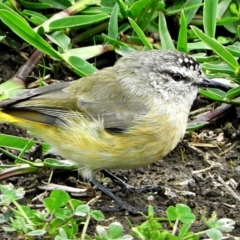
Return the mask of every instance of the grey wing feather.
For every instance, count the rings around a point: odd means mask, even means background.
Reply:
[[[69,86],[70,84],[70,82],[58,82],[60,83],[53,84],[46,86],[32,89],[28,89],[25,91],[10,98],[0,101],[0,108],[8,107],[9,106],[16,103],[25,101],[26,100],[40,95],[47,94],[48,94],[48,98],[49,97],[53,96],[51,97],[55,98],[55,95],[51,95],[52,92],[58,92],[56,91],[62,92],[61,90],[65,87]]]
[[[88,102],[81,100],[80,99],[79,104],[80,108],[85,110],[84,111],[90,116],[95,119],[99,119],[103,120],[104,127],[107,128],[115,128],[124,130],[131,126],[134,120],[138,117],[146,114],[147,110],[145,105],[143,103],[139,102],[117,102],[111,101],[105,102],[107,101],[101,102]]]
[[[106,77],[106,72],[102,70],[95,74],[83,78],[74,82],[62,82],[35,89],[27,90],[23,93],[0,102],[0,108],[4,108],[4,112],[8,112],[13,115],[34,121],[39,118],[43,123],[50,124],[58,124],[61,118],[74,116],[73,112],[77,111],[90,119],[102,119],[105,128],[115,128],[123,130],[131,126],[133,121],[140,116],[145,115],[147,111],[146,105],[142,102],[124,98],[125,95],[121,87],[115,82],[110,80],[112,75],[103,80],[101,77],[102,73]],[[98,82],[98,77],[102,79]],[[31,115],[31,111],[35,113]]]

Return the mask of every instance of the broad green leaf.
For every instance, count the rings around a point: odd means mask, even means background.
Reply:
[[[197,59],[198,62],[203,63],[212,62],[220,59],[219,58],[219,57],[215,55],[209,56],[208,56],[204,54],[203,55],[199,54],[193,54],[192,56]]]
[[[102,212],[98,210],[94,210],[90,212],[91,217],[95,220],[97,221],[101,221],[105,220],[105,218]]]
[[[118,4],[116,3],[112,11],[112,13],[109,21],[108,30],[108,36],[113,39],[117,39],[118,35]]]
[[[65,34],[61,31],[57,31],[55,32],[54,32],[50,35],[46,35],[51,41],[52,42],[56,44],[58,46],[64,50],[62,51],[66,52],[68,49],[69,45],[71,41],[71,39]]]
[[[14,32],[25,41],[36,48],[44,53],[49,55],[57,59],[61,59],[61,55],[56,51],[38,34],[27,24],[25,20],[20,17],[20,16],[13,12],[5,10],[0,10],[0,19]]]
[[[228,9],[229,5],[230,4],[232,0],[222,0],[221,2],[220,0],[217,6],[217,14],[216,18],[219,20],[221,19],[223,15],[226,11]]]
[[[222,63],[223,64],[214,64],[205,62],[205,63],[202,64],[202,68],[205,70],[212,71],[210,72],[217,73],[224,73],[226,74],[235,75],[234,71],[227,65]]]
[[[231,45],[226,47],[229,51],[232,55],[233,53],[233,56],[238,57],[240,57],[240,47],[234,46],[235,45]]]
[[[21,5],[22,6],[27,9],[35,9],[37,10],[40,9],[38,10],[42,9],[40,10],[45,9],[49,9],[53,7],[50,4],[46,3],[39,3],[27,1],[19,0],[19,2]]]
[[[97,14],[95,15],[85,15],[71,16],[64,18],[58,19],[50,22],[49,25],[49,29],[45,31],[59,30],[58,29],[77,27],[84,26],[85,26],[93,24],[97,24],[104,20],[108,19],[110,15],[106,14]],[[47,29],[46,27],[45,29]]]
[[[213,94],[206,90],[200,90],[199,93],[204,96],[212,100],[221,102],[225,102],[222,97],[217,96],[214,94]]]
[[[189,1],[185,1],[187,2],[185,3],[183,8],[186,20],[186,23],[189,24],[201,5],[202,0],[193,0]]]
[[[171,37],[168,30],[165,17],[163,13],[164,12],[159,12],[159,34],[161,42],[162,48],[163,49],[167,50],[170,49],[175,49],[175,47],[174,45]]]
[[[187,44],[188,51],[202,49],[210,50],[211,48],[208,46],[203,42],[199,41],[200,42],[188,43]]]
[[[223,18],[217,21],[217,25],[219,26],[223,26],[227,24],[234,23],[237,21],[238,21],[239,18],[237,17],[227,17]]]
[[[184,11],[181,12],[180,23],[180,28],[178,36],[177,46],[177,50],[183,52],[187,53],[187,24],[185,16]]]
[[[216,26],[216,22],[217,10],[218,0],[206,0],[204,1],[203,14],[203,21],[204,31],[209,37],[214,38],[215,36]]]
[[[64,9],[71,6],[73,2],[74,1],[68,0],[56,0],[58,1],[52,0],[41,0],[40,2],[47,4],[50,4],[52,8],[59,9]]]
[[[0,146],[3,147],[14,149],[22,151],[24,148],[27,152],[28,151],[37,143],[35,141],[28,139],[20,137],[10,135],[2,134],[0,132]],[[45,153],[51,148],[46,144],[42,143],[42,148],[44,153]],[[2,118],[1,121],[3,120]]]
[[[34,23],[32,24],[39,25],[43,23],[43,22],[47,20],[47,18],[43,15],[37,12],[28,10],[23,10],[22,13],[25,18],[29,20],[27,21]]]
[[[88,62],[84,60],[79,57],[73,56],[69,56],[71,57],[67,57],[65,60],[72,68],[72,70],[80,76],[86,76],[91,74],[97,71],[97,69],[89,63]]]
[[[197,27],[191,26],[192,29],[199,39],[201,40],[211,48],[220,58],[234,70],[236,74],[237,74],[239,67],[237,60],[233,57],[233,56],[225,47],[220,44],[214,39],[210,37],[205,34],[199,29]]]
[[[227,92],[226,97],[231,100],[239,96],[240,96],[240,86],[237,87],[232,89]]]
[[[27,236],[36,236],[36,238],[39,238],[44,236],[47,232],[46,230],[42,229],[37,229],[39,230],[34,230],[27,233]]]
[[[49,197],[45,198],[43,202],[44,202],[44,206],[48,209],[50,213],[55,213],[60,208],[64,206],[70,199],[70,197],[65,191],[58,189],[52,191]]]
[[[210,93],[214,94],[214,95],[222,98],[226,98],[226,92],[223,91],[219,89],[215,88],[207,88],[207,91]]]
[[[110,239],[118,239],[122,237],[123,233],[123,226],[118,222],[114,222],[110,224],[109,227],[108,231],[108,235]]]

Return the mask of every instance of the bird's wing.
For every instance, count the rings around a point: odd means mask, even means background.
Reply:
[[[147,109],[144,103],[138,100],[136,101],[124,92],[124,91],[118,82],[113,80],[115,73],[111,70],[112,68],[101,70],[94,74],[73,82],[63,82],[35,89],[27,90],[19,95],[0,102],[0,108],[6,113],[22,118],[33,121],[36,121],[48,124],[56,124],[57,120],[73,116],[71,114],[75,111],[80,112],[85,117],[92,119],[102,120],[105,128],[120,131],[127,129],[135,118],[146,113]]]

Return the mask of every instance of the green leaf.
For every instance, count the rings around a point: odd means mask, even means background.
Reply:
[[[109,240],[107,231],[106,230],[103,226],[101,226],[97,225],[96,230],[98,235],[99,235],[101,240]]]
[[[0,145],[1,147],[5,147],[22,151],[24,149],[25,151],[29,151],[36,143],[36,142],[30,139],[28,139],[20,137],[10,135],[2,134],[0,132]],[[46,144],[42,144],[42,148],[44,153],[45,153],[49,150],[49,146]]]
[[[227,65],[222,63],[220,64],[214,64],[205,62],[205,63],[202,64],[202,68],[205,70],[207,70],[214,73],[223,73],[231,75],[235,75],[234,71]]]
[[[71,217],[72,216],[72,212],[70,208],[59,208],[54,211],[54,215],[56,218],[63,219],[67,219]]]
[[[214,95],[222,98],[226,98],[226,92],[223,91],[219,89],[215,88],[207,88],[207,91],[210,93],[214,94]]]
[[[159,32],[162,48],[163,49],[167,50],[170,49],[175,49],[175,47],[172,40],[168,30],[165,17],[163,13],[161,12],[159,12]]]
[[[112,13],[109,21],[108,30],[108,36],[113,39],[117,39],[118,35],[118,13],[119,7],[118,9],[118,4],[116,3],[112,11]]]
[[[94,210],[90,212],[91,217],[95,220],[97,221],[101,221],[105,220],[105,218],[102,212],[98,210]]]
[[[55,20],[49,23],[49,30],[45,25],[45,31],[49,32],[47,31],[57,30],[65,28],[71,28],[76,27],[85,26],[93,24],[97,24],[104,20],[108,19],[110,15],[106,14],[97,14],[95,15],[85,15],[71,16],[64,18]]]
[[[71,40],[67,35],[60,31],[57,31],[51,34],[52,35],[47,35],[46,33],[46,35],[51,41],[63,49],[64,52],[66,52],[71,41]]]
[[[235,98],[239,96],[240,96],[240,86],[237,87],[230,90],[226,93],[226,98],[230,99],[230,100]]]
[[[171,206],[167,208],[166,213],[167,217],[169,221],[175,221],[178,217],[178,215],[175,207],[173,206]]]
[[[122,0],[116,0],[116,1],[118,4],[122,17],[125,18],[128,16],[128,8],[124,1]]]
[[[39,2],[48,3],[46,4],[51,4],[51,7],[54,8],[60,9],[64,9],[68,7],[72,6],[73,2],[70,0],[56,0],[58,1],[52,0],[42,0]]]
[[[180,27],[178,37],[177,46],[177,50],[183,52],[187,53],[187,24],[185,16],[184,11],[181,12],[180,21]]]
[[[189,24],[195,15],[199,8],[202,4],[201,5],[202,0],[192,0],[190,1],[186,1],[186,3],[184,5],[184,14],[186,18],[186,23]]]
[[[153,48],[151,44],[146,37],[144,33],[136,23],[135,21],[130,18],[128,18],[131,25],[134,30],[139,37],[140,38],[147,49],[152,50]]]
[[[203,14],[203,21],[204,31],[209,37],[213,38],[215,37],[216,25],[216,20],[217,10],[218,0],[206,0],[204,1]]]
[[[223,0],[219,2],[217,8],[217,19],[221,19],[223,15],[226,11],[228,9],[229,5],[230,4],[232,0]]]
[[[240,38],[240,24],[237,28],[237,34],[239,40]]]
[[[27,236],[36,236],[38,238],[42,237],[47,233],[46,230],[42,229],[37,229],[39,230],[34,230],[27,233]]]
[[[143,31],[145,31],[149,25],[149,24],[152,19],[154,14],[155,14],[156,10],[159,10],[159,3],[160,5],[162,4],[158,2],[160,1],[152,0],[138,0],[140,1],[135,1],[131,6],[129,10],[131,18],[133,19],[142,30]]]
[[[20,17],[20,16],[13,12],[4,10],[0,10],[0,19],[14,32],[25,41],[44,53],[49,55],[57,59],[61,59],[61,55],[56,51],[39,35],[27,24],[25,20]]]
[[[223,18],[217,21],[217,26],[223,26],[227,24],[234,23],[237,21],[238,21],[239,18],[237,17],[226,17],[224,18]]]
[[[87,204],[83,204],[79,206],[75,209],[74,215],[78,216],[82,216],[83,217],[87,215],[90,211],[90,208]]]
[[[199,42],[189,43],[187,43],[188,51],[201,49],[205,49],[207,50],[212,49],[204,43],[200,41]]]
[[[5,218],[4,214],[0,214],[0,224],[6,223],[7,221],[7,215]]]
[[[191,122],[187,124],[187,129],[185,130],[190,131],[196,130],[203,127],[204,126],[208,125],[209,123],[205,121],[198,121],[200,122],[192,123]]]
[[[188,233],[190,226],[191,228],[191,223],[184,223],[179,230],[179,232],[178,236],[181,238],[184,238],[182,237],[186,236],[187,232]]]
[[[39,13],[32,11],[28,10],[24,10],[23,9],[22,14],[27,20],[28,18],[28,21],[34,23],[32,24],[39,25],[43,23],[43,22],[47,20],[47,18],[43,15]]]
[[[111,38],[104,34],[102,34],[102,36],[106,42],[113,45],[117,48],[121,46],[127,48],[129,48],[127,44],[125,44],[122,42],[118,40],[114,39]]]
[[[218,240],[222,239],[223,235],[218,229],[212,228],[207,230],[206,231],[206,235],[213,240]]]
[[[211,38],[205,34],[200,30],[197,27],[191,26],[192,29],[199,39],[200,39],[212,49],[220,58],[234,70],[236,74],[237,74],[239,67],[237,60],[234,57],[225,47],[218,43],[215,39]]]
[[[154,216],[154,209],[152,205],[148,205],[148,216],[154,217],[152,216]]]
[[[114,222],[109,225],[108,234],[109,239],[120,239],[118,238],[122,237],[123,233],[123,227],[120,223],[116,222]]]
[[[240,46],[233,45],[229,45],[225,48],[227,48],[232,55],[233,53],[233,56],[238,57],[240,57]]]
[[[214,94],[213,94],[206,90],[200,90],[199,93],[204,96],[212,100],[221,102],[225,102],[222,97],[217,96]]]
[[[23,198],[25,194],[25,190],[22,188],[21,187],[16,189],[15,188],[13,184],[10,183],[6,185],[0,185],[1,198],[0,205],[8,205],[12,203],[10,202],[16,201]]]
[[[43,163],[45,167],[48,167],[54,169],[60,169],[71,170],[76,169],[79,167],[76,164],[71,161],[65,160],[59,160],[51,158],[46,158]]]
[[[19,0],[19,2],[21,5],[22,6],[25,8],[30,9],[48,9],[52,7],[50,4],[46,3],[36,3],[28,1]]]
[[[44,206],[48,209],[50,213],[54,213],[60,208],[66,205],[66,203],[70,200],[70,196],[64,191],[59,189],[56,189],[51,192],[50,196],[44,199]]]
[[[86,76],[91,74],[99,70],[96,69],[96,68],[86,61],[78,57],[74,56],[69,56],[71,57],[67,57],[65,60],[72,68],[72,70],[80,76]]]

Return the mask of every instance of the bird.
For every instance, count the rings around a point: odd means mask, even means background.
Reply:
[[[91,180],[97,171],[105,169],[130,169],[142,167],[158,161],[172,151],[184,136],[187,125],[189,112],[198,92],[199,87],[211,85],[212,81],[206,79],[199,63],[191,55],[173,50],[147,50],[145,51],[136,51],[120,58],[113,66],[102,69],[92,74],[71,82],[61,82],[33,89],[28,89],[24,92],[0,102],[0,122],[9,123],[25,129],[51,146],[50,152],[61,156],[77,163],[79,171],[84,179]]]

